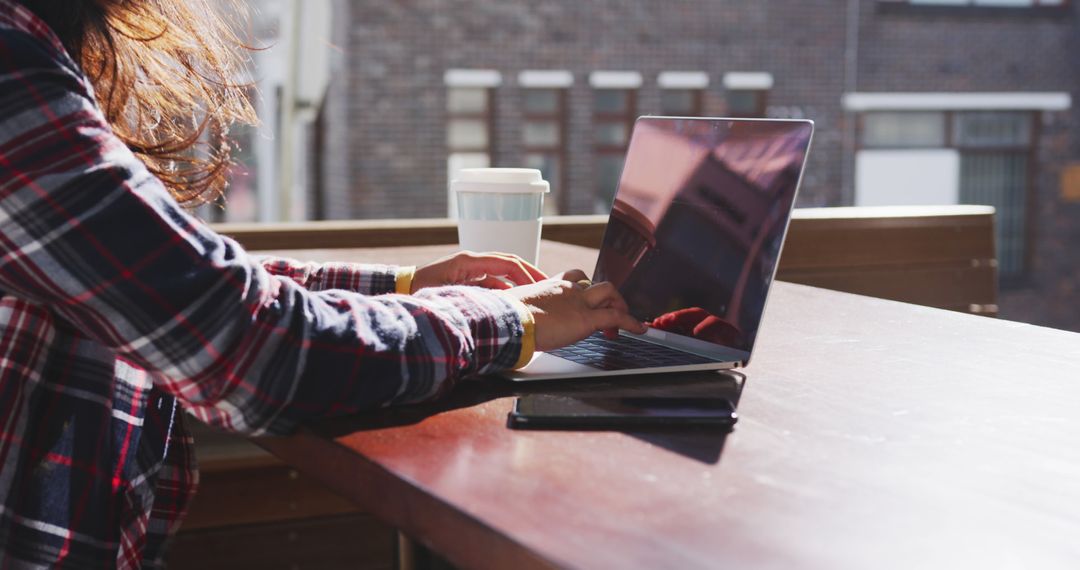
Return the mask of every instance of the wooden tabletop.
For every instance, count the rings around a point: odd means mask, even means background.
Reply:
[[[267,449],[465,568],[1075,568],[1080,558],[1080,334],[781,283],[775,284],[751,365],[741,374],[701,373],[674,378],[644,377],[522,386],[491,379],[466,382],[438,404],[385,411],[375,416],[328,421],[290,438],[260,440]],[[691,394],[729,394],[738,398],[740,421],[731,435],[706,430],[643,432],[524,432],[505,428],[514,394],[524,391]],[[400,249],[290,252],[300,258],[416,263],[450,251],[449,246]],[[547,271],[577,265],[590,272],[596,253],[581,247],[544,243],[541,264]]]

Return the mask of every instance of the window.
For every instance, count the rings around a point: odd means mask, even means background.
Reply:
[[[952,114],[954,136],[957,146],[972,148],[990,149],[997,148],[1026,148],[1031,144],[1032,128],[1031,114],[1026,112],[962,112]]]
[[[766,72],[729,72],[724,75],[723,79],[728,115],[735,117],[766,117],[769,93],[774,83],[773,76]]]
[[[946,130],[944,113],[938,112],[880,112],[867,114],[863,118],[863,129],[862,146],[869,148],[939,148],[945,145]]]
[[[268,152],[259,146],[268,137],[260,137],[259,126],[238,123],[230,126],[229,135],[232,142],[232,157],[234,162],[227,169],[228,185],[224,188],[222,199],[199,206],[197,213],[200,218],[206,221],[215,223],[228,222],[250,223],[259,221],[259,191],[270,194],[274,189],[260,179],[260,173],[265,167],[260,159],[268,154],[272,155],[275,149],[271,147]],[[211,142],[210,133],[204,131],[201,143],[213,147],[215,153],[219,150],[215,142]],[[257,103],[261,101],[252,88],[247,91],[252,101]],[[274,193],[269,197],[277,197]]]
[[[661,92],[661,111],[662,115],[689,117],[702,116],[702,97],[703,93],[701,89],[663,89]]]
[[[858,179],[857,196],[885,192],[925,192],[928,187],[941,186],[946,189],[936,195],[941,200],[958,203],[991,205],[997,209],[996,233],[999,274],[1006,279],[1022,276],[1026,264],[1028,197],[1033,174],[1034,114],[1029,111],[922,111],[915,112],[885,111],[865,113],[861,119],[860,151],[857,160]],[[902,184],[891,190],[887,188],[889,177],[901,179]],[[866,169],[877,169],[880,175],[876,175]]]
[[[635,117],[636,101],[636,91],[629,89],[596,89],[594,93],[593,115],[594,149],[596,157],[594,164],[594,212],[600,214],[609,213],[617,189]]]
[[[258,222],[301,221],[313,218],[311,206],[315,194],[309,177],[318,161],[313,134],[318,110],[322,108],[330,74],[330,43],[322,39],[328,36],[331,7],[328,3],[315,3],[301,14],[294,14],[284,2],[267,2],[251,12],[250,25],[237,30],[244,45],[256,46],[243,69],[238,69],[234,84],[250,86],[248,95],[260,121],[257,126],[234,125],[228,135],[237,143],[234,147],[235,165],[228,169],[229,185],[225,190],[225,204],[204,205],[197,213],[209,222]],[[231,5],[221,2],[219,7],[230,22],[234,21]],[[289,70],[292,65],[297,66],[296,74]]]
[[[447,86],[446,99],[447,122],[446,127],[448,212],[450,217],[456,217],[456,201],[449,191],[449,183],[460,169],[492,166],[494,99],[494,89],[502,80],[497,71],[485,70],[447,70],[445,77]]]
[[[486,88],[453,88],[448,91],[447,108],[448,113],[447,146],[454,152],[478,152],[489,153],[490,147],[490,107],[489,102],[490,94]]]
[[[225,192],[227,207],[222,209],[213,208],[221,216],[212,218],[215,221],[240,222],[254,222],[258,220],[258,193],[260,186],[259,173],[260,167],[258,154],[253,151],[256,146],[258,130],[255,126],[237,125],[232,127],[231,134],[236,142],[235,164],[229,168],[230,183]]]
[[[729,89],[726,93],[726,100],[729,115],[733,117],[764,117],[766,113],[768,94],[768,90],[734,89]]]
[[[564,173],[565,156],[566,90],[553,88],[524,89],[523,104],[523,126],[522,135],[526,166],[540,170],[544,177],[551,185],[552,191],[545,201],[544,210],[545,215],[556,215],[565,210]]]
[[[960,203],[987,204],[994,206],[997,212],[995,230],[1000,275],[1007,278],[1019,275],[1024,271],[1027,227],[1027,206],[1031,161],[1033,118],[1031,112],[960,112],[952,114],[952,128],[955,146],[961,151]]]
[[[698,71],[666,71],[660,73],[657,78],[657,82],[661,89],[660,98],[661,113],[664,115],[694,117],[703,115],[704,97],[704,90],[709,86],[709,77],[707,73]]]

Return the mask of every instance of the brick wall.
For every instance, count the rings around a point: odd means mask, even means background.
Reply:
[[[1036,166],[1037,173],[1031,193],[1029,268],[1020,283],[1001,289],[1001,317],[1080,331],[1080,220],[1080,203],[1062,201],[1059,190],[1061,170],[1068,161],[1080,161],[1080,13],[1074,5],[1065,10],[1015,10],[879,7],[864,1],[860,22],[859,91],[1072,91],[1074,103],[1070,111],[1041,113],[1039,119]]]
[[[569,214],[592,211],[592,94],[587,75],[595,70],[629,70],[641,72],[645,82],[638,95],[638,115],[658,111],[659,92],[655,78],[660,71],[706,71],[712,80],[705,98],[705,114],[725,114],[722,74],[732,71],[767,71],[776,79],[769,98],[770,115],[811,117],[817,124],[814,146],[799,203],[803,206],[850,204],[853,175],[853,115],[843,112],[848,0],[763,0],[740,2],[705,0],[546,0],[538,3],[513,0],[336,0],[339,8],[335,35],[342,57],[327,102],[323,181],[329,218],[431,217],[446,214],[445,71],[453,68],[494,69],[502,72],[503,84],[495,90],[494,165],[522,165],[519,71],[527,69],[563,69],[573,71],[575,82],[569,90],[566,179]],[[860,0],[856,91],[1071,91],[1077,104],[1068,112],[1046,113],[1041,117],[1037,182],[1033,191],[1035,223],[1029,275],[1019,287],[1003,292],[1002,313],[1007,317],[1080,330],[1080,253],[1080,204],[1061,202],[1057,177],[1066,162],[1080,160],[1080,23],[1076,3],[1064,10],[1005,10],[884,6],[876,0]]]
[[[354,208],[330,212],[332,217],[374,218],[444,215],[446,210],[445,87],[442,74],[447,68],[494,68],[503,74],[503,84],[496,92],[496,130],[493,161],[500,166],[520,165],[523,159],[521,144],[520,88],[516,85],[517,73],[526,69],[565,69],[574,72],[575,82],[569,93],[567,188],[573,214],[592,211],[591,115],[592,95],[587,75],[594,70],[631,70],[641,72],[646,81],[638,96],[638,115],[658,111],[657,73],[667,70],[698,70],[708,72],[713,82],[705,99],[705,113],[720,114],[726,112],[720,78],[728,71],[770,71],[777,80],[769,102],[775,108],[793,108],[818,122],[819,131],[802,198],[804,204],[819,205],[838,202],[839,172],[830,166],[839,160],[844,22],[834,14],[844,6],[842,1],[815,3],[792,0],[764,3],[719,3],[709,0],[685,0],[663,5],[651,0],[560,0],[532,3],[486,0],[403,2],[351,1],[350,28],[338,39],[348,56],[344,77],[334,78],[349,85],[348,93],[336,91],[330,96],[346,99],[339,111],[352,151],[348,166]],[[341,193],[341,186],[330,186],[330,193]]]

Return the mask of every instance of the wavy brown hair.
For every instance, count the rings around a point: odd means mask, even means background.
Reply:
[[[115,133],[167,187],[174,197],[184,205],[195,205],[220,198],[226,184],[234,146],[229,137],[229,126],[237,122],[255,124],[256,117],[247,94],[248,86],[237,81],[244,68],[249,47],[238,37],[236,25],[244,12],[231,0],[17,0],[44,20],[53,29],[94,86],[98,103]]]

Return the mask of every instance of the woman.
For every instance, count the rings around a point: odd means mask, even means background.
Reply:
[[[241,89],[229,85],[237,64],[236,39],[202,0],[0,0],[0,481],[0,567],[151,567],[161,565],[165,541],[178,527],[197,480],[182,410],[219,427],[249,434],[286,433],[307,419],[435,398],[463,376],[497,371],[527,362],[534,348],[544,350],[574,342],[599,329],[642,330],[611,285],[574,286],[580,271],[555,280],[511,256],[460,254],[418,269],[255,259],[190,216],[182,207],[219,195],[229,161],[228,124],[253,118]],[[208,138],[216,151],[199,159],[193,149]],[[520,286],[502,290],[494,275],[504,275]],[[457,283],[496,287],[438,286]]]

